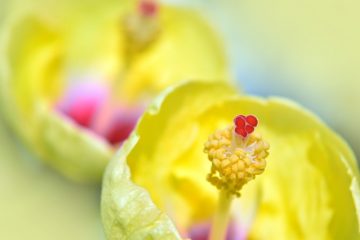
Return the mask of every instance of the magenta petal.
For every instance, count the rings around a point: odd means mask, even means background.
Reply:
[[[136,125],[137,121],[139,118],[141,113],[138,111],[122,111],[115,113],[115,114],[110,122],[107,130],[105,133],[105,138],[112,144],[116,144],[120,143],[126,139],[127,139],[130,134]]]
[[[119,103],[112,101],[109,90],[105,85],[88,78],[84,78],[84,81],[77,83],[70,87],[66,94],[57,106],[57,110],[80,125],[87,128],[105,139],[111,144],[115,145],[124,141],[128,137],[135,126],[139,118],[143,111],[143,107],[136,106],[134,107],[125,107]]]
[[[228,230],[227,231],[227,240],[243,240],[247,239],[247,234],[246,229],[236,222],[234,221],[232,221],[229,226]]]
[[[189,231],[189,238],[192,240],[206,240],[208,239],[211,226],[210,223],[204,223],[193,226]]]
[[[89,127],[92,123],[95,115],[98,110],[107,98],[108,92],[105,86],[95,82],[81,82],[72,86],[60,102],[57,107],[58,110],[73,120],[80,125],[85,127]]]
[[[211,228],[211,224],[209,223],[203,223],[192,226],[188,233],[188,237],[192,240],[208,240]],[[227,233],[226,240],[245,240],[246,238],[246,232],[244,228],[243,228],[238,224],[234,221],[231,221],[228,228]]]

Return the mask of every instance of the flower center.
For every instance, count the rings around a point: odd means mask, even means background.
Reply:
[[[117,145],[126,140],[135,126],[143,110],[142,103],[135,106],[125,106],[120,103],[112,101],[110,92],[106,86],[92,81],[85,81],[74,85],[65,93],[65,94],[56,107],[57,110],[80,126],[89,130],[108,141],[111,145]]]

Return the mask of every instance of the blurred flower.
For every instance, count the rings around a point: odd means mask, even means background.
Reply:
[[[167,86],[184,79],[197,78],[212,81],[219,79],[228,79],[225,55],[216,35],[197,13],[187,9],[162,5],[150,0],[142,1],[114,1],[79,3],[68,1],[56,3],[39,1],[37,6],[26,7],[26,2],[11,16],[7,18],[1,33],[1,42],[0,77],[1,109],[8,123],[17,133],[29,149],[63,174],[71,178],[82,181],[100,181],[105,166],[113,153],[115,147],[125,140],[135,125],[139,116],[150,99]]]
[[[260,123],[257,130],[271,146],[265,172],[254,181],[245,186],[233,207],[228,239],[359,239],[359,212],[360,204],[359,173],[354,155],[345,142],[316,117],[303,108],[285,99],[273,98],[239,97],[230,86],[219,83],[202,83],[192,82],[168,89],[145,112],[134,131],[108,166],[104,178],[102,196],[102,219],[108,239],[143,239],[147,238],[162,239],[179,239],[183,237],[191,237],[195,239],[206,239],[216,203],[216,189],[206,181],[206,177],[210,170],[209,160],[203,152],[204,144],[211,133],[228,125],[238,113],[256,115]]]

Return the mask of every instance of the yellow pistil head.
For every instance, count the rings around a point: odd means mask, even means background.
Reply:
[[[253,132],[253,128],[250,134],[239,134],[239,128],[245,129],[245,127],[239,126],[235,119],[236,126],[230,126],[222,130],[218,130],[213,134],[209,136],[208,140],[205,144],[204,152],[208,154],[208,159],[212,162],[211,171],[207,177],[208,181],[219,189],[224,190],[233,195],[240,196],[240,190],[242,189],[243,185],[263,172],[266,166],[265,158],[268,156],[269,144],[263,140],[259,134]],[[244,124],[241,122],[239,125],[246,125],[246,118]]]

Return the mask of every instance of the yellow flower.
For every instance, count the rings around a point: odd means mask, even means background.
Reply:
[[[260,121],[257,130],[271,146],[265,172],[242,188],[240,199],[235,199],[231,214],[233,224],[243,233],[241,238],[258,239],[359,239],[359,217],[360,211],[359,172],[355,158],[351,150],[344,141],[315,116],[303,108],[288,100],[279,98],[240,97],[230,87],[220,83],[204,83],[190,82],[167,90],[150,106],[142,117],[133,133],[107,167],[103,183],[102,198],[102,219],[108,239],[179,239],[192,236],[191,229],[201,223],[209,221],[214,214],[217,199],[216,188],[207,182],[206,177],[210,170],[209,160],[203,152],[204,144],[210,135],[217,129],[222,129],[231,123],[235,115],[242,114],[255,114]]]
[[[29,149],[63,174],[71,178],[82,181],[99,181],[106,165],[115,150],[113,144],[118,144],[126,138],[136,122],[139,113],[151,98],[167,86],[178,81],[191,78],[197,78],[212,81],[218,78],[228,79],[225,55],[216,35],[197,13],[190,10],[143,1],[126,1],[86,2],[62,1],[58,3],[37,1],[29,6],[25,3],[7,19],[1,32],[0,83],[1,110],[10,126],[14,129]],[[141,6],[145,3],[151,6]]]

